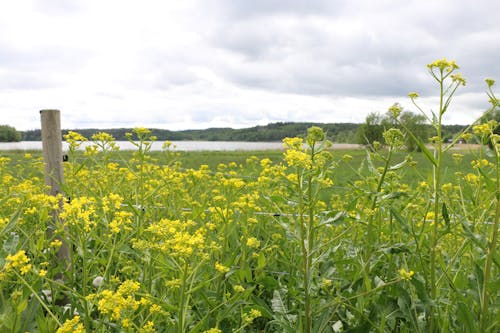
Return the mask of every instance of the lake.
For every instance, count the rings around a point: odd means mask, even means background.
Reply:
[[[283,142],[252,142],[230,141],[171,141],[172,145],[170,150],[181,151],[239,151],[237,150],[248,151],[277,150],[283,149]],[[0,145],[0,151],[11,150],[42,150],[42,141],[22,141],[18,142],[7,143],[1,142]],[[133,144],[128,141],[116,141],[120,148],[120,150],[135,150],[136,148]],[[341,149],[357,149],[361,147],[356,144],[334,144],[332,148]],[[152,150],[157,151],[162,150],[163,141],[153,142]],[[63,150],[68,150],[68,144],[63,141]],[[86,142],[83,146],[93,144],[90,142]]]

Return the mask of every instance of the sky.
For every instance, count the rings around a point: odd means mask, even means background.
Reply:
[[[450,124],[469,124],[489,107],[484,78],[500,79],[500,1],[491,0],[176,0],[0,0],[0,122],[24,130],[40,128],[40,109],[60,109],[62,127],[67,129],[90,128],[148,127],[174,130],[222,127],[244,128],[276,122],[361,123],[370,112],[384,113],[396,101],[407,110],[417,112],[406,95],[412,91],[420,92],[419,104],[427,112],[438,109],[438,87],[427,71],[427,64],[444,57],[456,61],[468,85],[460,88],[443,122]]]

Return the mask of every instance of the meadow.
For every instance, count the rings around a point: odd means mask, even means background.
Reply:
[[[385,142],[368,151],[332,151],[322,129],[312,126],[302,138],[285,138],[283,151],[257,152],[178,153],[167,144],[162,152],[149,151],[154,138],[147,129],[137,128],[128,136],[138,149],[131,152],[119,152],[110,134],[100,133],[89,138],[94,144],[82,151],[79,147],[87,138],[71,131],[64,139],[70,144],[62,188],[64,195],[49,196],[43,178],[43,163],[38,152],[10,152],[0,154],[0,332],[307,332],[497,332],[499,325],[499,286],[498,223],[500,212],[500,181],[499,136],[493,133],[496,122],[477,123],[456,138],[485,143],[491,139],[492,150],[485,145],[470,151],[455,151],[441,139],[441,118],[462,78],[455,75],[455,64],[442,59],[428,66],[440,85],[443,101],[436,116],[429,120],[437,131],[430,148],[419,141],[422,152],[409,154],[404,151],[404,134],[400,129],[388,129],[384,134]],[[390,109],[396,120],[401,109],[395,106]],[[494,111],[499,106],[490,89]],[[450,89],[441,88],[450,79]]]

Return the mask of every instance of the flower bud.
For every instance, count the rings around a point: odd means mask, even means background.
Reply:
[[[102,286],[104,283],[104,278],[102,276],[98,276],[96,277],[95,277],[92,283],[93,286],[97,288]]]

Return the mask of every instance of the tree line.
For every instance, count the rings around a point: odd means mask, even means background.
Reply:
[[[172,141],[252,141],[250,142],[280,141],[286,137],[290,137],[303,136],[309,127],[314,126],[318,126],[324,129],[331,141],[343,143],[354,143],[357,129],[360,124],[350,123],[322,123],[302,122],[298,123],[292,122],[278,122],[262,126],[256,126],[248,128],[237,129],[229,128],[214,128],[195,130],[188,130],[174,131],[163,129],[151,129],[152,135],[156,136],[158,140],[163,141],[169,140]],[[77,132],[90,139],[94,133],[105,132],[111,135],[118,141],[127,140],[126,134],[132,131],[131,127],[114,129],[74,129],[73,131]],[[41,131],[37,129],[22,132],[22,140],[29,141],[41,141]],[[66,134],[70,130],[64,129],[62,135]]]
[[[329,140],[336,143],[347,143],[370,144],[376,141],[383,143],[382,133],[386,128],[397,126],[389,121],[389,116],[376,113],[370,113],[363,124],[351,123],[323,123],[301,122],[279,122],[266,125],[240,129],[224,128],[211,128],[207,129],[174,131],[163,129],[150,129],[152,133],[159,141],[249,141],[253,142],[280,141],[286,137],[302,137],[310,126],[320,126],[327,134]],[[430,132],[430,127],[418,116],[405,111],[401,116],[407,127],[423,139]],[[41,133],[40,129],[18,132],[12,127],[8,126],[11,134],[7,137],[0,134],[0,141],[41,141]],[[73,129],[89,139],[98,132],[105,132],[111,134],[117,141],[127,140],[126,133],[132,132],[131,128],[117,128],[112,129]],[[450,137],[464,129],[465,125],[444,125],[443,130],[445,136]],[[411,151],[416,147],[408,140],[407,145]],[[62,134],[66,134],[71,130],[65,129]],[[13,131],[17,133],[15,137],[12,135]]]

